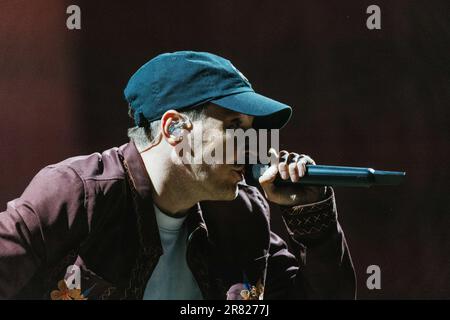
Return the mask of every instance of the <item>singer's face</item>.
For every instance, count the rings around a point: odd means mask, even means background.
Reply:
[[[237,153],[235,148],[227,154],[226,142],[230,140],[230,130],[226,129],[241,129],[245,130],[252,127],[254,117],[231,111],[217,106],[213,104],[209,104],[205,110],[205,117],[201,122],[197,121],[193,126],[192,134],[194,139],[195,152],[200,152],[199,146],[201,145],[202,160],[200,164],[193,164],[191,168],[195,178],[197,188],[201,189],[202,197],[205,200],[232,200],[236,198],[238,189],[237,184],[244,179],[244,164],[237,164]]]

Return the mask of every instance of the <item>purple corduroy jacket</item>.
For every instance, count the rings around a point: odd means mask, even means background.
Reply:
[[[80,281],[80,292],[86,299],[142,299],[147,282],[163,253],[151,198],[151,183],[141,157],[132,141],[119,147],[85,156],[74,157],[44,168],[33,179],[20,197],[7,203],[7,210],[0,213],[0,299],[48,299],[62,295],[58,285],[76,267]],[[266,299],[353,299],[355,295],[355,274],[345,239],[338,222],[333,190],[329,187],[326,199],[317,203],[287,208],[269,204],[257,188],[241,183],[239,187],[239,195],[234,201],[220,202],[203,202],[192,208],[186,221],[188,228],[187,262],[205,299],[238,299],[242,297],[235,289],[256,286],[259,297]],[[283,231],[272,230],[270,215],[281,216]],[[51,294],[59,289],[60,294]]]

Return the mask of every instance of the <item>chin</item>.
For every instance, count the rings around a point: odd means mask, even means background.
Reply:
[[[235,185],[225,188],[222,187],[220,192],[216,193],[216,195],[214,200],[221,201],[231,201],[237,198],[238,194],[238,189],[237,184],[233,184]]]
[[[234,190],[234,192],[230,192],[230,194],[228,195],[230,195],[228,199],[224,199],[230,201],[231,201],[237,198],[238,194],[238,190],[237,185]]]

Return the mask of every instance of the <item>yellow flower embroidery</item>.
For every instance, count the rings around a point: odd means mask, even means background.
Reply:
[[[264,287],[262,284],[261,279],[257,282],[256,286],[252,286],[250,290],[242,290],[240,293],[240,294],[244,301],[245,300],[261,300],[263,299],[264,291]]]
[[[81,289],[68,289],[68,288],[65,281],[61,279],[58,283],[58,290],[53,290],[50,295],[52,300],[88,300],[81,293]]]
[[[242,290],[240,293],[240,294],[244,301],[245,300],[250,300],[251,296],[250,298],[250,294],[249,290]]]

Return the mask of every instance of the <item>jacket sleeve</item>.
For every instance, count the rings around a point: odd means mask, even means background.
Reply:
[[[33,179],[20,197],[7,203],[7,210],[0,213],[0,299],[6,299],[14,297],[33,278],[40,268],[54,264],[76,245],[87,234],[87,217],[84,205],[85,197],[83,183],[75,171],[68,167],[45,167]]]
[[[271,232],[270,252],[266,282],[265,299],[354,299],[356,294],[356,280],[353,265],[345,238],[337,219],[337,213],[333,189],[328,186],[325,200],[320,202],[306,205],[290,207],[278,207],[279,213],[274,213],[275,207],[271,209],[271,215],[281,214],[287,228],[288,234],[287,244],[277,233]]]

